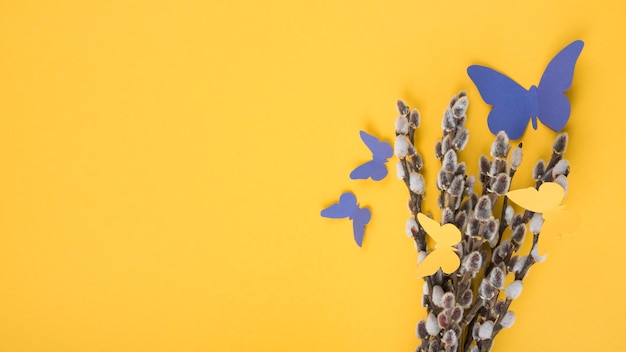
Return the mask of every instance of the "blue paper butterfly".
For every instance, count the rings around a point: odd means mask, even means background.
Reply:
[[[369,222],[371,218],[371,211],[367,208],[359,208],[356,198],[352,193],[346,192],[341,195],[338,203],[332,205],[326,208],[321,211],[321,216],[328,218],[349,218],[353,223],[354,240],[360,248],[364,237],[365,227]]]
[[[490,68],[476,65],[469,66],[467,70],[468,74],[478,89],[484,101],[494,107],[488,117],[488,125],[490,130],[494,135],[503,129],[511,139],[519,139],[526,128],[529,119],[532,119],[533,129],[537,129],[537,117],[544,124],[556,132],[562,130],[569,118],[570,112],[570,104],[564,92],[571,88],[575,64],[584,46],[583,41],[577,40],[568,45],[555,56],[547,66],[538,86],[533,86],[527,90],[508,77]]]
[[[372,153],[372,160],[361,165],[354,169],[350,174],[350,179],[364,179],[371,178],[376,181],[379,181],[385,178],[388,173],[386,166],[387,159],[393,156],[393,149],[389,143],[380,141],[375,137],[363,131],[360,131],[361,138],[370,150]]]

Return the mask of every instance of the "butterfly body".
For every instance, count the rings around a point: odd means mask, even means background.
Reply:
[[[492,133],[496,134],[503,129],[511,139],[518,139],[522,136],[530,118],[533,128],[537,130],[537,119],[553,130],[558,132],[563,129],[569,118],[571,107],[568,99],[564,92],[571,88],[575,64],[585,44],[579,40],[571,43],[559,52],[551,61],[546,68],[538,85],[527,90],[507,76],[488,67],[477,65],[469,66],[467,70],[468,74],[478,89],[481,96],[485,102],[493,106],[488,118],[488,126]]]
[[[532,86],[529,90],[529,100],[528,105],[530,112],[530,116],[532,125],[535,130],[537,129],[537,125],[538,105],[538,89],[536,86]]]
[[[460,242],[461,238],[460,230],[452,224],[441,225],[434,220],[419,212],[417,219],[426,232],[437,244],[434,250],[425,257],[418,265],[417,272],[418,276],[422,277],[434,274],[440,267],[443,272],[450,274],[455,271],[460,265],[460,259],[456,253],[458,249],[451,247]]]
[[[380,181],[386,177],[388,173],[386,166],[387,159],[391,158],[393,155],[393,149],[389,143],[380,141],[374,136],[369,134],[364,131],[360,131],[360,135],[362,140],[372,153],[372,160],[361,165],[354,169],[350,174],[350,179],[366,179],[371,178],[376,181]]]
[[[355,196],[351,192],[346,192],[341,195],[338,203],[332,205],[322,210],[321,215],[322,217],[339,219],[340,218],[349,218],[353,223],[353,227],[354,239],[358,246],[361,248],[364,236],[365,227],[371,219],[371,211],[367,208],[360,208]]]

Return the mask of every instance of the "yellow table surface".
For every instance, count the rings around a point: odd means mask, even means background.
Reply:
[[[396,99],[401,98],[423,113],[418,147],[426,159],[427,210],[436,212],[435,176],[439,166],[431,151],[440,133],[440,118],[452,94],[468,90],[470,145],[461,155],[474,175],[479,154],[488,154],[492,136],[485,125],[489,109],[465,72],[468,65],[483,64],[506,73],[525,87],[537,84],[548,62],[560,49],[577,38],[586,41],[568,94],[572,105],[567,156],[571,164],[570,189],[564,203],[581,218],[579,232],[561,240],[545,262],[532,268],[521,297],[512,304],[518,322],[497,336],[494,351],[617,351],[626,346],[625,226],[625,158],[626,6],[624,2],[526,1],[2,1],[0,13],[0,351],[413,351],[417,343],[415,323],[426,314],[420,303],[422,280],[415,277],[416,252],[404,232],[407,192],[396,176],[392,160],[390,176],[381,182],[349,180],[349,172],[371,156],[357,135],[363,129],[392,142]],[[349,220],[322,219],[320,210],[336,201],[343,191],[351,191],[373,212],[362,249],[354,244]],[[530,186],[530,170],[537,158],[547,158],[555,133],[540,124],[538,131],[529,128],[523,138],[526,161],[513,187]]]

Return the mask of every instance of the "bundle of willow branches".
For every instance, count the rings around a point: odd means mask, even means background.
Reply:
[[[522,144],[512,148],[506,133],[500,132],[491,146],[490,158],[481,155],[479,162],[481,191],[475,191],[476,177],[466,175],[466,164],[458,160],[458,153],[468,144],[469,134],[465,127],[468,99],[464,91],[452,98],[442,118],[442,137],[435,146],[435,154],[442,164],[437,177],[438,206],[441,210],[441,224],[454,224],[462,234],[462,239],[455,247],[461,264],[453,273],[444,273],[441,269],[424,279],[422,305],[427,309],[427,316],[417,324],[417,336],[422,340],[416,351],[490,351],[496,334],[514,324],[515,314],[509,308],[512,301],[520,295],[523,287],[522,283],[532,265],[543,260],[537,249],[543,222],[541,215],[527,210],[517,213],[508,202],[507,194],[514,176],[522,161]],[[411,216],[407,223],[407,235],[414,240],[418,255],[418,264],[433,251],[427,244],[426,232],[416,219],[422,208],[426,183],[421,173],[424,166],[422,158],[415,147],[415,133],[420,123],[420,115],[417,109],[412,110],[402,101],[397,102],[399,116],[395,122],[396,136],[394,151],[399,160],[397,166],[398,178],[403,180],[409,191],[409,208]],[[537,189],[545,182],[555,182],[567,190],[568,161],[562,158],[568,142],[567,133],[558,134],[553,146],[552,156],[547,165],[542,159],[537,162],[532,175]],[[532,233],[532,245],[529,253],[519,253],[527,232]]]

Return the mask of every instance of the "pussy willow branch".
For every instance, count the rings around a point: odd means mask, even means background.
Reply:
[[[492,145],[491,160],[484,156],[480,158],[480,181],[483,185],[480,198],[473,190],[475,178],[466,176],[465,163],[459,161],[458,153],[467,144],[469,133],[464,127],[468,102],[466,94],[462,92],[452,98],[442,120],[442,138],[436,145],[435,154],[442,164],[437,177],[437,186],[439,190],[438,204],[442,212],[442,224],[452,223],[462,232],[462,240],[457,246],[461,264],[454,273],[445,274],[440,270],[425,279],[423,305],[427,310],[427,319],[418,322],[417,333],[422,342],[417,351],[489,351],[493,345],[493,339],[503,328],[512,325],[514,317],[509,312],[510,304],[521,293],[522,283],[532,265],[541,260],[536,251],[542,220],[531,212],[515,214],[506,195],[510,188],[511,180],[521,162],[521,144],[510,153],[511,147],[505,133],[499,133]],[[404,102],[398,101],[399,116],[396,122],[396,141],[394,149],[400,161],[397,168],[399,175],[409,190],[409,209],[412,217],[407,224],[407,232],[414,240],[420,261],[429,253],[424,230],[417,220],[417,214],[422,211],[425,187],[425,182],[421,173],[423,162],[415,147],[415,132],[419,124],[419,113],[416,109],[410,110]],[[566,189],[569,166],[562,157],[567,144],[567,134],[560,134],[555,141],[551,158],[547,165],[541,160],[532,172],[537,189],[543,182],[557,182]],[[518,254],[528,226],[533,234],[533,246],[527,255]],[[516,280],[505,289],[504,279],[511,273]],[[501,207],[498,217],[493,217],[497,206]],[[505,292],[506,299],[499,299]]]

